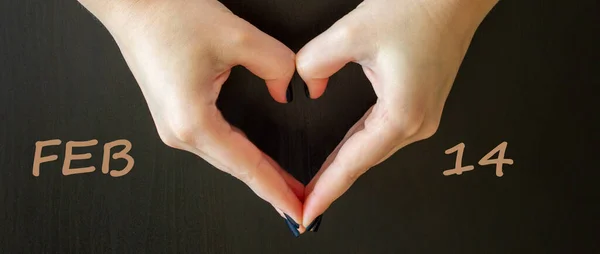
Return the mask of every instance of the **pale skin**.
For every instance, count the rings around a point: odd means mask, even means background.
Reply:
[[[367,0],[307,44],[296,54],[280,42],[235,15],[216,0],[78,0],[104,24],[114,38],[145,97],[160,137],[169,146],[194,153],[221,170],[230,174],[244,182],[261,198],[273,205],[278,212],[287,214],[301,225],[300,232],[346,191],[361,175],[405,146],[432,136],[437,130],[445,102],[467,49],[478,26],[498,0]],[[227,123],[215,105],[221,87],[228,77],[231,67],[241,65],[265,81],[269,92],[275,101],[286,103],[285,91],[296,69],[308,86],[311,98],[316,99],[324,93],[329,78],[351,61],[361,65],[378,98],[377,102],[349,131],[344,139],[327,159],[314,179],[305,187],[282,169],[278,164],[247,140],[243,133]]]

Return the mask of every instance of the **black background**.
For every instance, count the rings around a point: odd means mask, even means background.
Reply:
[[[278,214],[244,185],[191,154],[162,145],[141,92],[110,35],[101,24],[74,0],[4,0],[0,1],[0,243],[0,253],[163,253],[167,252],[218,253],[600,253],[600,227],[598,138],[598,87],[600,83],[600,4],[596,1],[501,1],[480,26],[462,65],[445,108],[439,131],[431,138],[406,147],[359,179],[356,184],[325,213],[319,232],[293,238]],[[303,94],[302,80],[296,75],[292,82],[296,100],[284,106],[270,99],[262,80],[236,66],[217,103],[229,120],[246,132],[251,140],[304,183],[309,181],[310,171],[317,169],[346,133],[376,99],[360,67],[352,63],[333,77],[323,98],[309,101]],[[223,1],[231,10],[296,51],[360,3],[356,0],[302,0]],[[124,177],[113,178],[100,172],[103,144],[125,138],[133,144],[134,169]],[[94,165],[97,172],[63,177],[61,170],[66,141],[99,140],[98,146],[75,151],[92,153],[92,160],[75,162],[72,167]],[[503,141],[509,142],[505,157],[515,160],[513,165],[504,165],[504,177],[496,177],[494,166],[478,166],[479,159]],[[44,155],[59,154],[59,161],[42,164],[39,178],[31,175],[36,141],[62,139],[63,145],[44,149]],[[443,151],[463,142],[467,145],[462,163],[476,168],[461,175],[445,176],[441,172],[454,166],[455,154],[447,155]],[[124,161],[111,161],[112,169],[124,166]]]

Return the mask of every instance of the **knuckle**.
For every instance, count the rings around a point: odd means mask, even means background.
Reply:
[[[348,183],[346,184],[351,184],[357,181],[358,179],[362,174],[362,172],[352,171],[354,172],[350,172],[345,175],[345,181]]]
[[[359,177],[365,173],[369,168],[367,167],[363,167],[354,163],[351,163],[337,159],[329,167],[340,169],[338,172],[339,177],[346,185],[350,185],[357,181]],[[361,164],[363,163],[358,163]]]
[[[296,60],[295,67],[299,75],[303,76],[307,76],[311,74],[311,64],[309,60],[307,60],[311,58],[306,54],[311,54],[313,53],[302,51],[296,55]]]
[[[229,31],[229,33],[228,37],[229,42],[233,47],[237,47],[244,46],[248,44],[251,36],[249,31],[246,29],[235,29],[231,31]]]
[[[191,118],[183,116],[184,117],[174,117],[170,119],[169,124],[169,128],[171,133],[172,139],[171,143],[180,143],[192,145],[198,148],[202,144],[201,140],[203,140],[209,127],[207,122],[202,118]]]
[[[421,127],[419,139],[427,139],[433,136],[437,131],[439,127],[439,123],[435,122],[437,123],[427,123],[423,124],[422,129]]]
[[[280,77],[292,77],[296,71],[297,69],[295,59],[296,57],[294,53],[292,51],[291,55],[294,55],[289,60],[284,62],[285,65],[281,67],[281,75],[278,76]]]
[[[354,170],[350,170],[345,176],[345,180],[348,186],[349,185],[350,185],[357,181],[358,179],[370,169],[370,167],[362,167]]]
[[[236,170],[237,171],[233,173],[234,177],[235,177],[246,184],[247,185],[251,185],[254,179],[254,175],[250,171]]]
[[[424,112],[419,110],[406,110],[408,111],[401,110],[400,112],[392,115],[389,115],[387,121],[392,130],[397,137],[401,138],[405,138],[413,136],[418,134],[422,127],[424,122],[425,116]]]
[[[234,170],[234,176],[243,182],[247,185],[251,186],[255,179],[256,174],[258,174],[259,170],[260,170],[264,163],[268,163],[266,161],[263,157],[260,157],[260,158],[253,168],[238,168]]]
[[[180,144],[176,139],[169,135],[164,134],[164,132],[159,132],[159,136],[162,142],[169,147],[173,148],[177,148],[177,149],[181,147]]]
[[[181,147],[180,143],[172,136],[170,130],[166,129],[164,125],[160,123],[156,124],[156,125],[159,137],[162,142],[169,147],[173,148],[180,149]]]
[[[346,41],[350,42],[355,40],[360,33],[360,29],[357,25],[347,22],[339,25],[333,34],[335,41],[342,42]]]
[[[357,181],[359,177],[359,175],[355,173],[349,173],[347,174],[346,175],[345,180],[348,185],[353,183]]]
[[[189,126],[183,125],[184,126],[177,125],[179,126],[173,126],[172,129],[173,137],[180,142],[188,144],[193,143],[195,139],[194,137],[194,133],[195,133],[194,129]]]

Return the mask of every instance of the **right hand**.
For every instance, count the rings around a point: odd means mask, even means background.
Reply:
[[[215,0],[171,0],[167,1],[153,0],[80,0],[107,28],[113,36],[138,83],[146,100],[160,137],[169,146],[194,153],[221,170],[234,176],[248,185],[257,195],[297,221],[302,219],[302,203],[304,187],[269,157],[248,140],[242,132],[226,122],[215,104],[222,86],[228,77],[233,66],[241,65],[265,81],[271,95],[277,102],[286,103],[286,90],[295,71],[295,54],[283,44],[230,12],[225,6]]]

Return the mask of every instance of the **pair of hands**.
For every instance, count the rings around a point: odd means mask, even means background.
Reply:
[[[245,183],[260,197],[299,223],[301,232],[351,186],[360,175],[389,157],[400,148],[433,135],[438,126],[446,99],[475,30],[498,0],[366,0],[320,35],[308,43],[296,54],[280,42],[235,15],[217,0],[78,0],[105,25],[116,41],[127,63],[140,86],[148,105],[161,139],[169,146],[191,152],[201,157],[219,169],[232,175]],[[327,159],[314,179],[305,187],[249,141],[241,131],[227,123],[216,106],[218,95],[233,66],[241,65],[265,81],[269,92],[276,101],[286,103],[286,90],[296,69],[307,85],[312,99],[324,94],[329,77],[351,62],[360,63],[378,98],[377,102],[349,131],[343,140]]]

